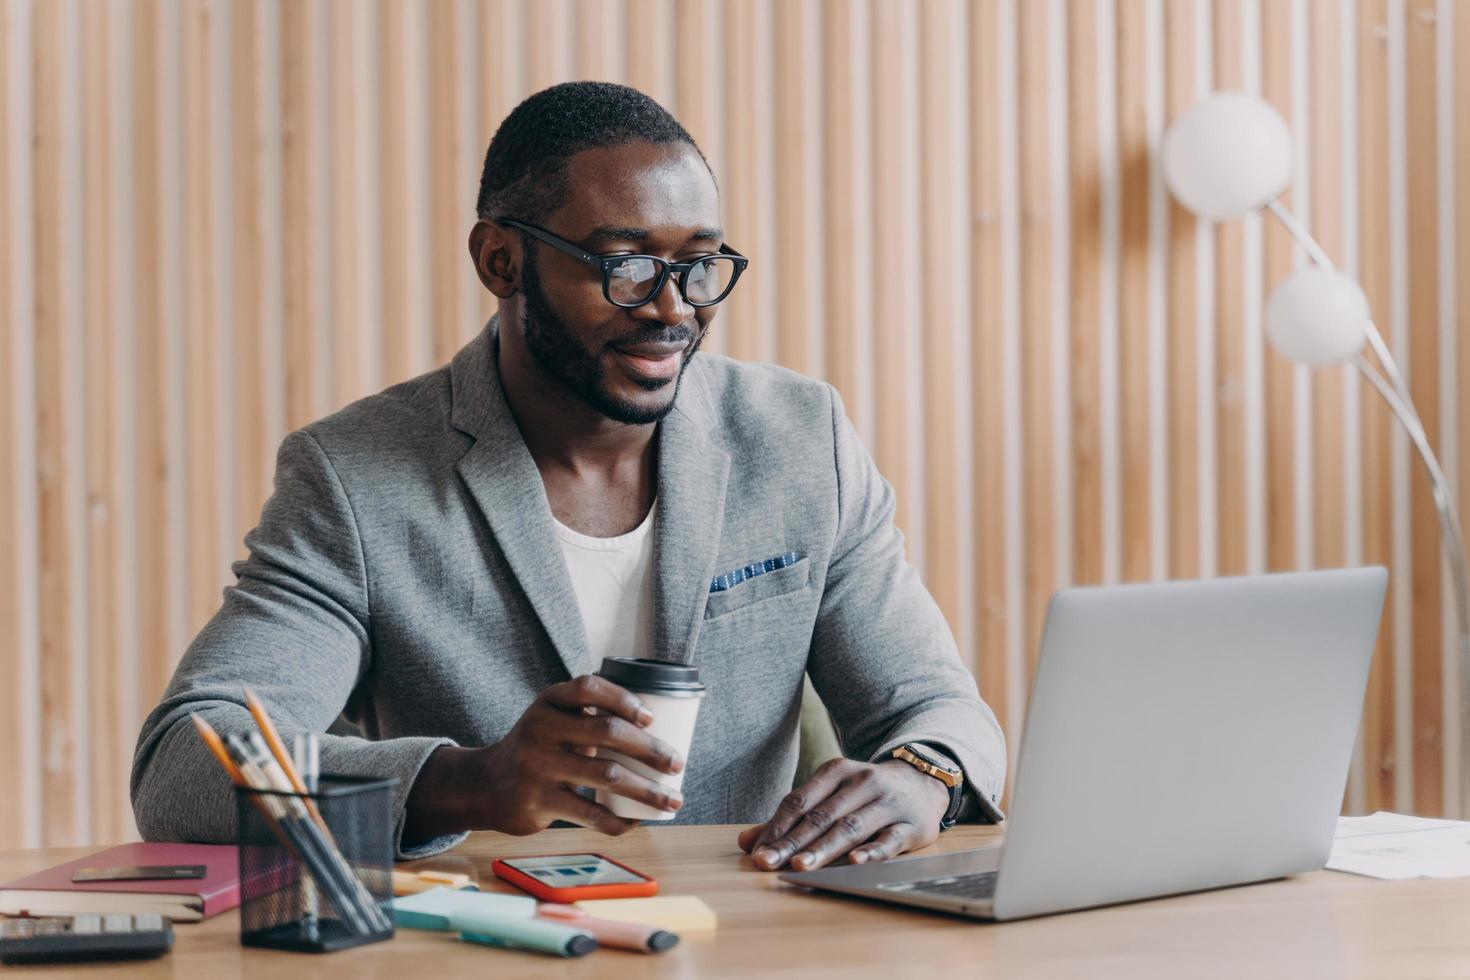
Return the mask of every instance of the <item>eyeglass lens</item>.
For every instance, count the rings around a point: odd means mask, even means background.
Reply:
[[[608,275],[608,292],[613,301],[621,304],[640,305],[652,299],[662,269],[660,263],[647,257],[632,257],[610,268]],[[694,305],[708,304],[720,299],[727,290],[736,273],[736,262],[728,256],[710,256],[701,260],[690,269],[685,286],[685,298]]]

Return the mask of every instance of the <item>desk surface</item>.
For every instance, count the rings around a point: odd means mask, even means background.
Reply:
[[[526,839],[478,833],[455,851],[418,865],[473,872],[486,890],[511,891],[491,875],[490,862],[500,856],[598,850],[658,877],[666,894],[697,894],[717,911],[721,926],[715,934],[686,934],[676,949],[654,957],[604,948],[579,961],[461,944],[449,934],[403,930],[391,941],[323,956],[242,948],[237,941],[238,913],[231,911],[201,924],[177,926],[174,952],[160,960],[130,965],[31,968],[30,975],[142,976],[407,977],[480,974],[504,977],[911,976],[1053,977],[1470,977],[1470,880],[1384,882],[1324,871],[1277,882],[1004,924],[984,923],[802,891],[754,869],[735,844],[736,827],[643,827],[618,840],[579,830],[554,830]],[[0,882],[87,853],[76,849],[0,852]],[[995,827],[957,827],[926,853],[992,844],[1000,840]]]

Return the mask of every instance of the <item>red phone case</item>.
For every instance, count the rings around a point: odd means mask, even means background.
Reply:
[[[508,864],[506,859],[497,859],[492,864],[492,870],[497,877],[543,901],[564,904],[582,900],[647,897],[657,894],[659,886],[654,878],[599,853],[593,856],[617,866],[644,880],[636,883],[618,883],[576,886],[561,888],[552,887]],[[521,860],[546,857],[565,857],[573,854],[528,855],[508,860]]]

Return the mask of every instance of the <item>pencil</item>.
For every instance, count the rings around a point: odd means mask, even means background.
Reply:
[[[240,786],[248,785],[229,754],[219,735],[208,722],[195,712],[191,712],[190,716],[202,740],[211,753],[225,770],[235,785]]]
[[[307,787],[293,764],[289,753],[274,724],[268,714],[263,703],[247,685],[244,690],[244,695],[247,706],[255,720],[270,752],[280,765],[295,792],[304,795],[308,793]]]
[[[292,762],[288,751],[262,701],[247,685],[243,690],[247,706],[256,721],[269,752],[276,759],[289,784],[289,788],[303,797],[309,815],[335,845],[335,840],[314,801],[307,797],[313,790],[308,787]]]

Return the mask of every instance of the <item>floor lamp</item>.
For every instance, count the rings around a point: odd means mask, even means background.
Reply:
[[[1216,92],[1173,119],[1164,138],[1161,159],[1164,179],[1174,197],[1187,209],[1208,220],[1227,221],[1264,208],[1275,216],[1314,262],[1293,274],[1274,289],[1265,308],[1266,332],[1273,347],[1288,360],[1317,367],[1349,361],[1381,396],[1410,438],[1428,474],[1452,582],[1456,614],[1460,680],[1460,816],[1470,818],[1470,650],[1470,575],[1453,496],[1391,351],[1372,322],[1367,298],[1355,280],[1339,271],[1295,215],[1278,201],[1292,178],[1292,136],[1283,118],[1266,101],[1240,93]],[[1377,367],[1362,353],[1365,344],[1372,349]]]

